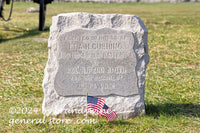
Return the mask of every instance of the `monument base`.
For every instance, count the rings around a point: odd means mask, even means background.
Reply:
[[[87,100],[86,96],[72,97],[61,97],[57,95],[55,91],[52,90],[50,93],[51,93],[51,95],[46,92],[44,99],[42,108],[43,112],[44,115],[48,116],[52,115],[56,115],[55,116],[63,114],[68,115],[72,113],[83,114],[85,114],[87,104]],[[142,99],[140,95],[136,95],[132,96],[125,97],[119,96],[114,96],[100,97],[103,98],[105,101],[106,105],[112,109],[118,116],[118,118],[123,119],[127,119],[131,118],[135,116],[140,116],[145,114],[145,107],[143,97]]]

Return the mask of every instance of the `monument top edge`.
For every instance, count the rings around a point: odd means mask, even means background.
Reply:
[[[95,31],[93,32],[99,31],[103,31],[107,30],[115,32],[124,32],[129,33],[127,32],[132,33],[133,33],[133,31],[129,31],[125,29],[114,29],[109,27],[105,27],[93,29],[84,28],[80,27],[82,28],[73,28],[67,31],[68,34],[68,32],[84,31],[88,32],[91,31]],[[61,34],[67,33],[65,32],[65,31],[64,30]]]
[[[95,15],[100,17],[109,16],[113,16],[117,15],[118,16],[123,16],[121,15],[126,16],[133,16],[137,17],[135,15],[131,14],[117,14],[119,13],[115,14],[114,13],[112,14],[101,14],[95,13],[81,12],[73,12],[69,13],[61,13],[56,16],[52,16],[55,17],[64,16],[68,16],[80,14],[85,15]]]
[[[70,13],[62,13],[52,17],[52,24],[50,28],[50,31],[53,32],[59,32],[59,33],[71,31],[75,29],[95,29],[110,28],[118,30],[124,30],[129,31],[134,33],[143,34],[148,33],[148,31],[142,20],[138,17],[134,15],[126,14],[99,14],[83,12],[74,12]]]

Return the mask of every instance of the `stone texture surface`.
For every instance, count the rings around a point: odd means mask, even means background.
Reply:
[[[70,50],[67,48],[65,48],[64,44],[68,44],[70,40],[69,39],[63,39],[67,36],[73,35],[75,33],[81,33],[89,35],[98,34],[97,32],[103,32],[110,33],[114,35],[127,34],[132,37],[131,42],[125,42],[124,44],[132,45],[132,57],[130,61],[125,62],[124,66],[128,65],[132,60],[132,67],[126,70],[131,73],[132,72],[137,78],[132,77],[132,79],[136,79],[136,89],[135,87],[130,95],[124,94],[120,91],[116,94],[111,92],[112,90],[105,94],[100,94],[101,98],[105,99],[107,105],[113,109],[118,115],[120,118],[124,118],[126,119],[137,115],[141,115],[145,113],[144,91],[145,83],[145,72],[149,59],[148,53],[147,34],[147,30],[141,19],[133,15],[109,14],[100,14],[78,13],[69,13],[67,14],[59,14],[58,16],[54,16],[53,19],[52,25],[50,29],[50,35],[48,43],[49,53],[48,61],[46,65],[43,83],[44,98],[43,103],[43,113],[48,116],[49,115],[58,115],[63,113],[67,110],[72,109],[81,109],[82,107],[86,107],[86,96],[83,96],[84,91],[79,94],[76,92],[70,92],[69,94],[63,90],[57,88],[60,84],[56,76],[66,78],[65,75],[68,71],[63,69],[65,68],[61,65],[65,65],[69,62],[64,61],[69,58],[60,54],[62,50]],[[79,67],[89,64],[89,65],[101,66],[102,62],[97,59],[87,59],[90,62],[83,65],[79,64],[80,59],[84,59],[83,63],[86,60],[81,56],[83,58],[78,57],[76,62],[71,62],[75,67],[78,62]],[[69,76],[66,80],[60,82],[68,84]],[[127,57],[123,57],[121,61],[125,60]],[[117,58],[115,66],[119,63]],[[62,73],[57,73],[63,71],[64,76]],[[131,71],[132,68],[135,71]],[[128,81],[126,87],[129,84]],[[81,48],[81,53],[83,50]],[[130,48],[127,50],[131,50]],[[91,95],[89,91],[89,95]]]
[[[138,93],[137,79],[135,69],[137,63],[136,58],[135,52],[133,51],[134,45],[134,37],[132,32],[128,31],[118,30],[114,30],[110,28],[104,28],[100,29],[94,30],[79,29],[64,33],[59,36],[58,41],[59,45],[57,55],[58,68],[57,73],[55,77],[54,87],[57,93],[62,96],[84,96],[87,92],[93,96],[107,96],[112,94],[114,95],[127,96],[135,94],[139,94]]]

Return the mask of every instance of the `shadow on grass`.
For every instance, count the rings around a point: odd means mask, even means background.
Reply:
[[[165,104],[159,104],[155,105],[151,104],[147,104],[145,108],[146,108],[146,114],[149,115],[154,115],[155,118],[161,114],[164,114],[172,116],[177,115],[184,115],[190,117],[200,117],[200,105],[190,104],[179,104],[167,103]]]
[[[24,34],[11,38],[7,39],[8,38],[4,39],[3,37],[0,41],[0,42],[4,42],[12,40],[23,39],[30,37],[31,37],[41,34],[42,32],[46,32],[49,31],[49,27],[46,27],[44,31],[39,31],[38,28],[33,29],[26,31],[28,30],[20,28],[12,29],[8,29],[8,31],[12,31],[16,33],[23,32]]]

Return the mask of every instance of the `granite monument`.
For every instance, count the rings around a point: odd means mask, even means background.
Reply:
[[[58,16],[54,16],[52,25],[50,29],[50,36],[48,41],[49,55],[47,64],[45,70],[43,84],[44,95],[43,108],[43,113],[46,115],[58,115],[64,113],[66,109],[80,109],[86,106],[86,93],[92,96],[100,97],[105,99],[107,105],[118,114],[119,117],[127,119],[137,115],[141,115],[145,113],[144,91],[145,85],[145,72],[149,60],[147,38],[147,30],[141,19],[133,15],[109,14],[94,14],[77,12],[79,13],[58,14]]]

